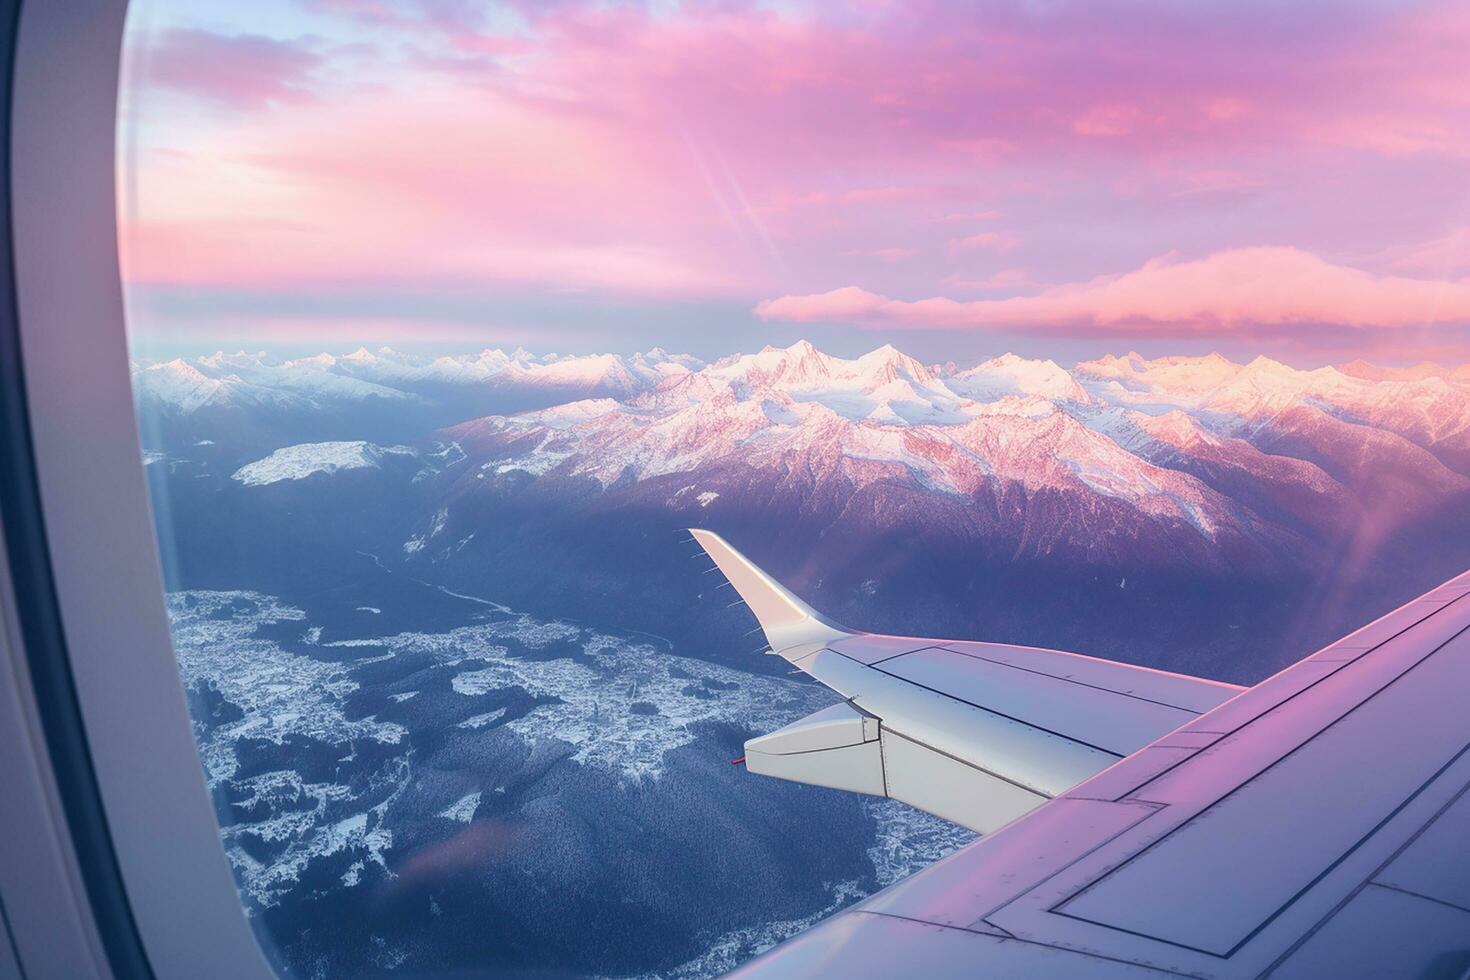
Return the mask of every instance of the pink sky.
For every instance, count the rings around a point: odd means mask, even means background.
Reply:
[[[1255,346],[1329,359],[1357,352],[1395,359],[1470,354],[1470,9],[1459,3],[892,3],[482,4],[424,0],[279,0],[204,14],[181,0],[139,0],[130,32],[121,235],[138,330],[253,333],[277,328],[344,339],[367,319],[430,335],[544,332],[561,346],[624,348],[646,342],[733,349],[816,329],[864,335],[913,332],[935,347],[1060,337],[1110,350],[1136,338]]]

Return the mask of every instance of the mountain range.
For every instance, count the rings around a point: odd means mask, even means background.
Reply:
[[[1224,560],[1232,554],[1301,547],[1303,532],[1348,532],[1372,510],[1392,509],[1405,522],[1470,489],[1470,379],[1436,376],[1405,381],[1362,379],[1329,368],[1302,372],[1263,358],[1242,366],[1220,358],[1103,358],[1066,371],[1054,363],[1004,356],[967,368],[930,368],[887,345],[853,361],[832,357],[804,342],[670,375],[628,398],[585,399],[535,411],[476,419],[444,430],[476,465],[459,482],[520,474],[564,482],[587,479],[604,489],[683,480],[670,496],[670,506],[709,508],[717,497],[745,492],[750,473],[761,473],[773,491],[796,480],[810,483],[805,495],[854,494],[875,486],[969,503],[1025,553],[1045,554],[1059,548],[1127,546],[1116,533],[1151,528],[1174,539],[1192,562]],[[1052,497],[1091,501],[1091,514],[1119,514],[1125,526],[1099,529],[1092,520],[1039,528],[1034,520]]]
[[[305,515],[334,492],[393,497],[395,513],[363,531],[357,548],[414,567],[423,578],[494,595],[545,614],[574,603],[623,626],[668,634],[709,629],[711,618],[672,561],[675,528],[698,524],[724,529],[830,614],[873,629],[1018,639],[1240,678],[1264,671],[1361,615],[1364,601],[1385,601],[1470,562],[1470,370],[1446,368],[1383,369],[1360,363],[1302,371],[1263,357],[1242,365],[1220,357],[1106,357],[1070,367],[1009,354],[972,364],[925,364],[888,345],[848,360],[803,343],[705,362],[657,350],[635,355],[534,356],[522,350],[428,359],[384,350],[279,361],[246,353],[134,365],[142,417],[163,422],[144,443],[172,472],[207,454],[237,492],[311,495],[291,512]],[[1155,618],[1164,632],[1141,640],[1123,629],[1140,616]],[[339,547],[358,532],[340,527]]]

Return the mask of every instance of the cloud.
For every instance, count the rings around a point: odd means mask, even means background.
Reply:
[[[981,232],[962,238],[951,240],[950,245],[953,250],[961,250],[986,249],[1000,252],[1007,251],[1016,246],[1017,240],[1015,236],[1006,232]]]
[[[1385,255],[1391,268],[1400,271],[1424,273],[1440,276],[1470,272],[1470,227],[1459,227],[1429,241],[1411,246],[1391,250]]]
[[[1167,121],[1161,117],[1153,115],[1135,104],[1093,106],[1072,122],[1071,127],[1079,135],[1110,137],[1130,135],[1141,129],[1159,126]]]
[[[899,247],[886,247],[874,249],[853,249],[843,250],[839,254],[844,257],[876,258],[888,262],[892,262],[911,257],[917,254],[914,249]]]
[[[323,64],[323,58],[304,44],[251,34],[224,35],[196,29],[177,28],[153,36],[142,50],[142,80],[147,84],[186,93],[237,108],[256,109],[275,103],[301,103],[314,99],[310,86],[313,74]]]
[[[424,27],[452,34],[472,33],[479,30],[486,19],[491,5],[479,0],[303,0],[303,6],[314,11],[341,15],[371,24],[387,26],[396,29],[408,27]]]
[[[984,278],[975,278],[956,273],[946,277],[941,283],[952,289],[975,290],[1009,290],[1021,288],[1035,284],[1025,268],[1006,268]]]
[[[1183,187],[1173,193],[1177,196],[1200,195],[1252,191],[1264,187],[1265,181],[1260,176],[1233,170],[1211,168],[1187,173],[1182,176]]]
[[[457,86],[442,80],[410,91],[361,91],[336,99],[328,116],[315,105],[251,115],[217,132],[194,137],[188,153],[149,154],[137,180],[136,209],[122,214],[120,237],[124,276],[132,282],[273,288],[359,282],[416,284],[428,293],[453,283],[529,286],[552,292],[579,290],[676,296],[730,292],[736,257],[704,243],[698,236],[712,221],[680,236],[669,232],[706,202],[706,188],[670,162],[669,144],[623,140],[603,126],[580,125],[486,93],[467,106]],[[609,174],[637,174],[651,193],[609,195]]]
[[[944,215],[940,220],[947,223],[995,220],[1003,216],[1001,211],[992,209],[983,211],[951,212]]]
[[[818,294],[786,296],[761,302],[754,311],[763,319],[803,322],[840,322],[871,326],[968,329],[999,328],[1174,333],[1226,330],[1244,332],[1301,327],[1395,328],[1470,324],[1470,280],[1431,280],[1376,274],[1328,262],[1299,248],[1263,246],[1222,251],[1199,260],[1181,261],[1171,256],[1154,259],[1133,272],[1050,288],[1034,295],[993,300],[958,301],[945,296],[906,302],[850,286]]]

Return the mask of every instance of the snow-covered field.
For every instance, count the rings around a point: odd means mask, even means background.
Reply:
[[[695,740],[703,723],[721,723],[768,731],[832,702],[835,696],[816,685],[745,672],[670,653],[647,639],[519,614],[447,630],[326,641],[302,609],[261,593],[188,591],[171,594],[169,604],[182,679],[195,696],[196,730],[210,784],[231,798],[223,839],[252,911],[268,909],[304,887],[354,889],[374,875],[392,877],[405,804],[424,775],[410,742],[421,724],[455,729],[457,738],[515,740],[529,748],[558,746],[565,761],[636,787],[669,778],[667,755]],[[875,882],[885,886],[973,839],[969,832],[891,801],[873,800],[863,804],[876,829],[868,854]],[[801,918],[754,922],[713,938],[700,956],[663,976],[694,977],[721,973],[863,895],[856,880],[827,883],[830,904]],[[423,721],[389,721],[350,709],[372,670],[412,659],[423,690],[395,690],[381,699],[400,717],[421,700],[464,699],[464,710],[407,716]],[[412,819],[420,835],[426,818],[445,840],[474,824],[485,801],[506,791],[493,779],[482,778],[476,786],[456,776],[455,791]],[[310,774],[290,761],[308,745],[332,745],[336,778],[322,778],[320,757]],[[518,697],[522,707],[473,710],[488,701]]]
[[[438,634],[407,633],[375,640],[391,651],[429,653],[443,662],[465,667],[450,681],[455,692],[471,697],[516,688],[538,698],[553,699],[505,725],[529,741],[554,740],[570,743],[575,749],[572,759],[635,779],[661,777],[664,755],[694,739],[693,725],[707,721],[735,722],[769,730],[834,701],[836,696],[819,687],[743,672],[662,651],[648,643],[522,616],[498,623],[464,627]],[[582,657],[528,660],[505,645],[507,641],[532,650],[556,641],[580,643]],[[479,727],[489,723],[476,717],[461,724]]]

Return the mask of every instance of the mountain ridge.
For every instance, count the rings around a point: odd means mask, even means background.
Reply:
[[[718,662],[746,663],[736,638],[749,627],[688,577],[676,530],[698,524],[724,533],[824,612],[859,628],[1048,645],[1245,683],[1351,628],[1402,591],[1470,564],[1470,454],[1459,453],[1469,384],[1438,375],[1364,379],[1339,370],[1300,371],[1265,359],[1240,365],[1223,357],[1106,357],[1071,368],[1011,354],[964,364],[925,364],[890,345],[847,359],[802,343],[702,362],[661,351],[590,358],[489,350],[443,359],[378,350],[283,361],[256,354],[225,355],[167,368],[186,378],[168,431],[140,398],[149,479],[172,495],[173,537],[185,550],[174,580],[193,588],[243,581],[264,591],[317,587],[366,554],[428,583],[557,616],[569,607],[619,626],[697,642]],[[222,386],[239,402],[190,395]],[[411,445],[416,456],[380,452]],[[243,468],[259,481],[229,479]]]

